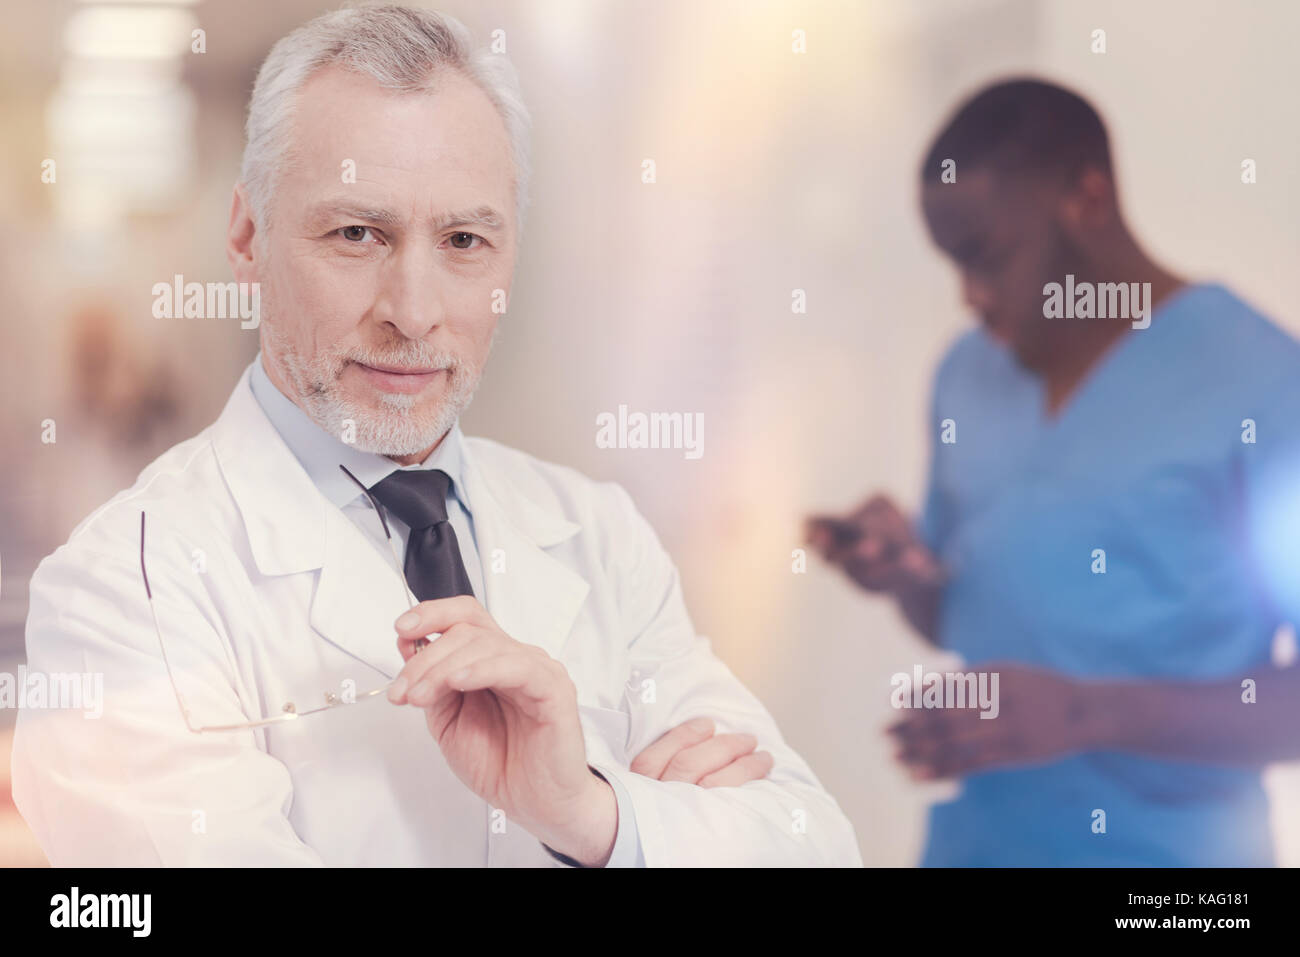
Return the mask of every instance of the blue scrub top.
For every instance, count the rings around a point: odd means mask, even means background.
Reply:
[[[1002,659],[1084,677],[1189,680],[1249,677],[1270,667],[1271,642],[1280,623],[1300,621],[1300,345],[1220,285],[1190,285],[1157,308],[1148,329],[1131,329],[1102,357],[1056,418],[1047,417],[1043,385],[980,328],[960,338],[940,366],[933,394],[931,475],[919,531],[952,576],[943,596],[939,641],[973,666]],[[1251,866],[1274,863],[1267,808],[1258,770],[1095,751],[1037,767],[989,771],[965,777],[957,800],[932,807],[924,865],[1018,866],[1023,865]],[[955,422],[956,442],[940,441],[943,420]],[[1094,809],[1106,811],[1106,833],[1093,833]],[[1093,573],[1095,549],[1105,552],[1105,574]]]

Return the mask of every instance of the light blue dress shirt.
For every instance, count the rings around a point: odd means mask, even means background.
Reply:
[[[1149,329],[1128,331],[1092,370],[1056,418],[1047,416],[1043,386],[980,328],[960,339],[940,367],[932,403],[932,478],[919,530],[951,574],[942,601],[939,644],[962,655],[970,669],[1001,659],[1082,677],[1177,681],[1237,678],[1269,669],[1272,639],[1280,623],[1300,621],[1300,344],[1219,285],[1183,287],[1155,311]],[[1268,866],[1274,862],[1268,810],[1258,769],[1153,758],[1128,752],[1089,752],[1033,767],[996,769],[968,776],[957,799],[932,808],[924,864],[934,866]],[[956,442],[939,441],[944,420],[954,423]],[[1106,832],[1095,831],[1096,810],[1105,811]]]
[[[391,562],[390,549],[374,511],[357,486],[338,468],[341,463],[369,489],[397,470],[442,469],[451,479],[447,499],[447,517],[455,532],[467,573],[479,601],[485,601],[483,571],[474,531],[472,503],[467,498],[462,478],[464,457],[463,438],[458,421],[423,463],[403,467],[382,455],[361,450],[319,427],[307,414],[277,388],[267,376],[258,353],[249,380],[254,397],[319,490],[383,551],[385,560]],[[617,836],[607,867],[645,866],[630,797],[616,778],[608,778],[619,806]],[[409,527],[389,511],[386,517],[400,557],[404,556]]]

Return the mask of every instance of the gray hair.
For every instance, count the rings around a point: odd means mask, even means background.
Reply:
[[[373,6],[344,9],[320,15],[276,42],[258,72],[249,106],[241,178],[258,232],[264,231],[269,221],[276,171],[288,161],[290,127],[297,94],[314,71],[334,63],[373,78],[386,88],[406,92],[427,92],[441,67],[458,71],[480,87],[500,113],[508,134],[514,159],[517,229],[522,232],[530,172],[528,141],[530,118],[520,92],[517,73],[508,59],[485,48],[476,50],[469,30],[455,18],[433,11],[399,6]]]

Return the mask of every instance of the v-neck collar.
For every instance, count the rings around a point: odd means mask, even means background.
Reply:
[[[1093,395],[1103,388],[1106,379],[1115,375],[1115,369],[1130,361],[1133,354],[1140,355],[1158,337],[1163,337],[1163,329],[1168,324],[1169,314],[1191,294],[1210,288],[1207,284],[1188,282],[1157,306],[1150,317],[1150,325],[1144,329],[1130,329],[1111,343],[1094,361],[1060,409],[1054,415],[1047,411],[1047,391],[1045,381],[1039,376],[1034,376],[1037,387],[1037,420],[1040,430],[1044,435],[1060,433],[1078,413],[1078,407],[1089,403]]]

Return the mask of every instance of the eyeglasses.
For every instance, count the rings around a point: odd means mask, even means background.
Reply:
[[[386,693],[392,682],[360,694],[345,696],[329,691],[323,693],[324,704],[300,711],[293,702],[286,703],[279,715],[248,722],[219,725],[195,725],[172,671],[146,570],[145,556],[146,514],[141,511],[140,559],[142,576],[163,660],[180,712],[188,730],[194,733],[227,732],[284,724],[298,719],[352,705],[362,700]],[[367,488],[341,463],[338,467],[359,487],[379,518],[403,588],[405,597],[412,608],[419,603],[403,569],[403,564],[382,507]],[[423,638],[416,641],[415,646],[417,651],[430,642]]]

